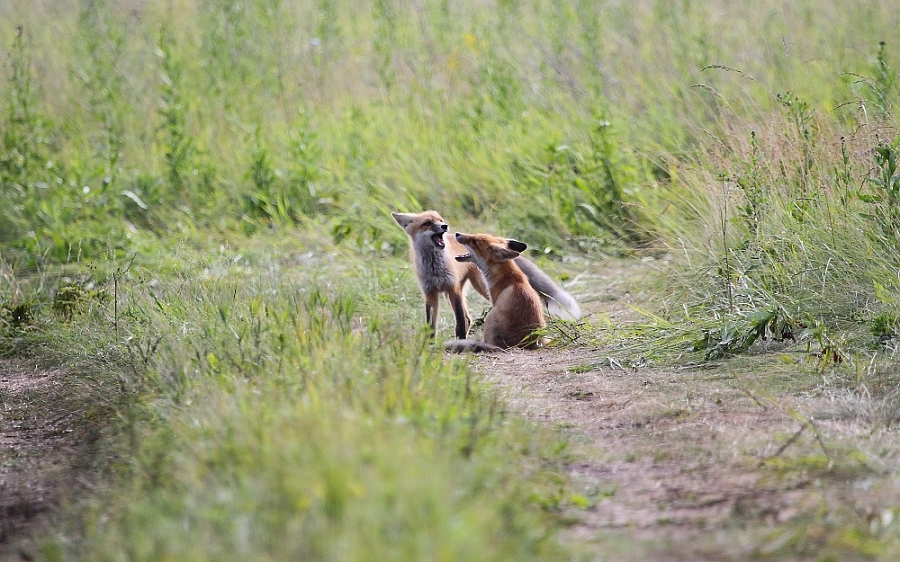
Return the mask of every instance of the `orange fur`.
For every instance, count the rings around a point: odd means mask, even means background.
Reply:
[[[469,253],[456,256],[456,261],[463,263],[477,263],[484,272],[487,279],[493,307],[485,320],[483,342],[473,342],[474,350],[484,350],[482,343],[488,346],[503,349],[511,347],[534,349],[543,343],[535,331],[546,326],[540,297],[530,283],[528,278],[514,260],[528,247],[523,243],[486,234],[470,235],[456,232],[455,239],[467,249]],[[450,346],[457,351],[466,350],[467,345],[464,341]]]

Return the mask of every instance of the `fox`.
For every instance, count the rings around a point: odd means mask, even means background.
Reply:
[[[466,253],[455,256],[455,260],[460,263],[476,263],[486,277],[493,307],[485,319],[483,340],[458,339],[447,343],[447,348],[453,351],[496,351],[516,347],[535,349],[546,343],[536,331],[546,326],[541,300],[538,293],[531,285],[527,276],[515,260],[528,246],[516,240],[501,238],[488,234],[467,234],[457,232],[454,236],[457,242],[466,248]]]
[[[437,328],[438,311],[441,293],[445,294],[455,317],[455,334],[458,339],[466,339],[471,325],[471,320],[466,303],[465,294],[467,283],[472,285],[483,297],[490,301],[490,297],[484,277],[475,263],[466,263],[455,260],[455,256],[464,253],[464,248],[453,238],[444,239],[444,234],[448,233],[449,226],[437,212],[431,210],[419,213],[405,213],[393,212],[392,216],[410,237],[411,256],[422,293],[425,297],[426,321],[431,327],[432,333],[436,334]]]
[[[456,319],[455,334],[458,339],[466,339],[472,322],[466,305],[465,292],[469,284],[490,303],[490,297],[485,276],[486,268],[480,268],[477,262],[457,262],[454,257],[466,252],[453,237],[444,238],[450,227],[435,210],[428,210],[418,213],[392,212],[392,217],[410,238],[411,257],[419,284],[426,301],[426,321],[431,327],[432,332],[436,334],[438,306],[442,292],[446,296]],[[522,255],[514,259],[552,315],[565,320],[578,320],[582,314],[577,301],[556,283],[535,264]]]

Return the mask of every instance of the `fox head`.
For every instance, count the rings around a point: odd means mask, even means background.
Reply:
[[[448,225],[436,211],[429,210],[419,213],[403,213],[393,212],[392,216],[410,237],[414,243],[419,242],[424,238],[428,239],[439,249],[445,249],[445,243],[442,236],[448,231]]]
[[[521,252],[527,249],[527,245],[515,240],[501,238],[486,234],[478,234],[472,235],[461,233],[455,233],[456,240],[468,249],[470,253],[455,257],[456,261],[465,262],[470,261],[478,263],[480,261],[487,265],[511,260],[519,256]]]

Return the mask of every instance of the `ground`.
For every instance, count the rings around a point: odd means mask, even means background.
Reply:
[[[855,532],[860,524],[873,535],[893,520],[900,493],[888,476],[900,443],[894,431],[880,419],[870,399],[832,390],[802,346],[758,345],[750,356],[719,361],[686,360],[662,367],[642,358],[620,356],[621,342],[605,346],[509,352],[482,358],[479,369],[500,388],[512,407],[537,423],[561,428],[573,441],[573,459],[568,469],[586,504],[574,509],[569,538],[594,545],[594,555],[602,560],[679,561],[770,559],[820,560],[823,551],[842,553],[842,560],[869,559],[834,534]],[[604,286],[602,297],[585,303],[585,309],[595,316],[608,316],[618,327],[641,320],[627,302],[641,288],[644,268],[631,265],[612,267],[580,281]]]
[[[890,525],[900,502],[900,489],[891,482],[889,464],[897,460],[900,443],[890,423],[880,423],[878,402],[856,400],[852,394],[826,390],[828,377],[811,368],[804,351],[762,347],[746,357],[714,361],[687,357],[663,365],[634,355],[615,342],[604,346],[581,345],[485,355],[475,359],[476,368],[501,391],[512,408],[536,423],[561,430],[572,443],[567,469],[573,479],[573,499],[563,506],[570,524],[563,537],[585,545],[594,560],[680,561],[768,559],[819,560],[820,549],[849,549],[843,560],[855,560],[853,545],[835,544],[835,527],[873,534]],[[0,361],[0,398],[3,452],[0,473],[0,557],[4,559],[29,559],[17,542],[71,493],[85,490],[80,480],[94,435],[85,426],[90,413],[66,396],[66,371],[44,369],[23,361]],[[611,263],[576,278],[571,286],[592,318],[621,326],[641,320],[629,303],[655,264]]]
[[[107,405],[87,404],[79,394],[78,385],[73,385],[70,377],[76,376],[72,370],[47,368],[36,362],[23,359],[0,360],[0,560],[29,560],[35,545],[30,542],[31,531],[51,521],[60,504],[85,492],[93,475],[91,458],[101,430],[90,418]]]

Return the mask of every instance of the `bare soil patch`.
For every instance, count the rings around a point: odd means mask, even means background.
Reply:
[[[83,455],[95,439],[98,429],[83,423],[88,409],[76,400],[66,379],[70,375],[64,370],[43,368],[33,363],[9,359],[0,361],[0,560],[31,560],[34,546],[29,540],[32,532],[50,520],[56,506],[84,486],[81,476],[84,472]]]

